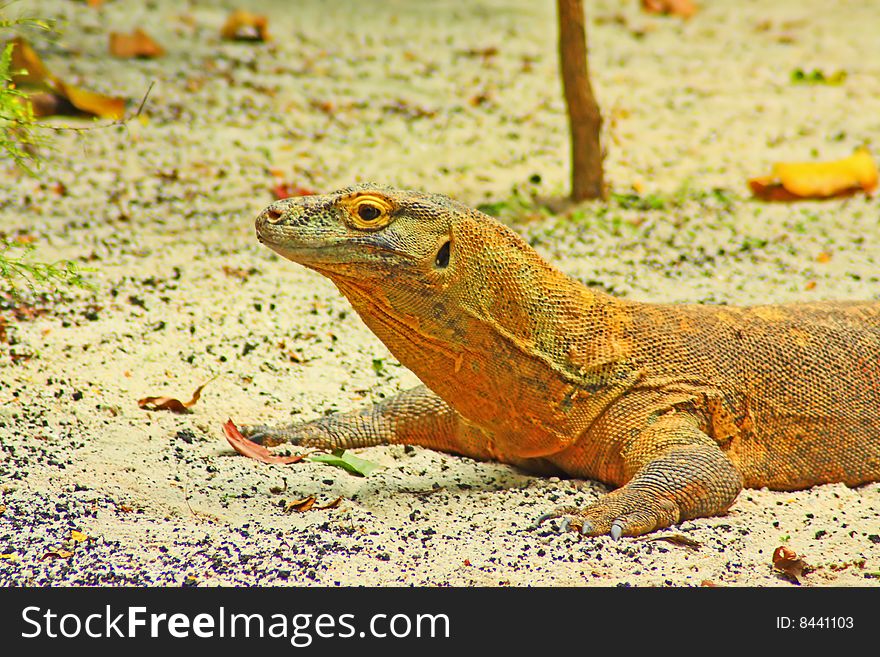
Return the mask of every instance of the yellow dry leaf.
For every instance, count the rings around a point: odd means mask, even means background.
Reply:
[[[125,109],[125,100],[121,98],[108,96],[67,85],[59,80],[57,84],[59,92],[69,100],[78,110],[108,119],[118,120],[123,118]]]
[[[54,79],[37,54],[23,38],[17,37],[12,40],[13,48],[10,68],[13,73],[12,82],[17,86],[32,86],[47,88]]]
[[[852,194],[861,191],[873,193],[878,188],[878,171],[876,163],[866,148],[859,148],[849,157],[843,159],[825,162],[791,163],[780,163],[774,164],[771,175],[749,180],[749,185],[755,195],[765,200],[778,201],[789,201],[808,198],[819,199]]]
[[[80,542],[86,541],[89,537],[87,535],[81,532],[76,530],[71,530],[71,538],[73,541]]]
[[[152,58],[164,56],[165,50],[143,30],[137,28],[131,34],[111,32],[109,40],[109,51],[112,56],[123,58]]]
[[[268,21],[266,17],[262,15],[253,14],[244,10],[234,10],[228,17],[226,22],[221,30],[221,37],[227,40],[250,41],[267,41],[271,39],[268,33]]]
[[[689,0],[642,0],[642,7],[646,12],[659,14],[676,15],[682,18],[687,19],[691,17],[696,13],[697,9],[696,5]]]
[[[49,71],[37,54],[23,38],[15,38],[13,42],[11,69],[17,73],[12,76],[13,84],[30,90],[29,98],[36,116],[45,116],[62,113],[74,113],[78,111],[115,120],[123,118],[125,107],[125,99],[107,96],[68,85]]]
[[[835,161],[811,163],[776,163],[773,168],[773,173],[788,191],[803,197],[811,196],[828,197],[854,187],[860,187],[867,192],[875,190],[878,184],[878,169],[868,150],[861,147],[850,157]]]

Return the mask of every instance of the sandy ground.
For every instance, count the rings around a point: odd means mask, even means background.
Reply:
[[[682,534],[701,543],[699,550],[661,541],[586,539],[528,525],[556,505],[586,505],[607,490],[598,483],[530,477],[510,467],[405,447],[370,448],[359,454],[386,467],[364,479],[323,464],[265,465],[233,454],[219,428],[229,416],[242,424],[306,419],[372,402],[415,383],[326,280],[275,256],[255,241],[251,219],[272,199],[273,169],[289,182],[327,191],[364,179],[450,194],[472,205],[534,194],[561,195],[567,187],[567,132],[557,72],[553,3],[516,0],[463,3],[261,2],[275,40],[265,45],[220,42],[218,31],[233,2],[109,2],[99,10],[63,0],[25,2],[28,14],[59,18],[62,35],[53,43],[35,40],[50,67],[69,81],[129,98],[133,113],[151,81],[157,81],[141,116],[120,127],[54,134],[40,179],[25,178],[4,162],[0,179],[0,230],[36,238],[42,259],[71,258],[90,268],[95,292],[66,292],[49,303],[49,313],[10,325],[0,370],[0,584],[266,585],[700,585],[792,586],[771,571],[771,553],[784,543],[821,568],[804,578],[808,585],[877,586],[880,567],[880,483],[853,489],[834,484],[794,493],[746,490],[726,517],[694,520],[656,535]],[[880,298],[878,201],[864,198],[773,207],[750,199],[744,182],[779,160],[842,157],[880,135],[880,5],[863,2],[705,0],[702,12],[689,22],[643,15],[635,2],[589,2],[592,79],[606,120],[607,175],[615,192],[642,196],[586,206],[570,218],[516,211],[516,203],[496,208],[565,272],[620,295],[647,300],[740,303],[837,298]],[[144,26],[169,52],[159,61],[121,61],[106,56],[107,32]],[[166,393],[183,398],[214,376],[190,416],[139,410],[138,398]],[[848,74],[840,86],[791,84],[795,68]],[[321,502],[344,497],[337,509],[285,514],[287,502],[312,494]]]

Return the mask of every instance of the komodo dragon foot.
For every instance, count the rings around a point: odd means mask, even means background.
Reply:
[[[584,536],[610,535],[615,541],[622,536],[637,536],[693,518],[724,514],[731,505],[742,488],[742,477],[727,457],[716,446],[698,443],[677,445],[651,457],[628,483],[583,509],[564,507],[542,516],[537,520],[537,525],[551,518],[564,518],[564,528],[578,531]]]

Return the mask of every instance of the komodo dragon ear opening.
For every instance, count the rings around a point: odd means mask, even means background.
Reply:
[[[447,240],[439,249],[435,258],[435,266],[440,269],[446,268],[449,264],[451,241]]]

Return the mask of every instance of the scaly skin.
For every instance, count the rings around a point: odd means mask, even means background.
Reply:
[[[445,197],[362,184],[328,195],[286,199],[271,204],[255,220],[258,239],[277,253],[329,277],[393,354],[425,383],[369,408],[283,428],[249,427],[243,433],[260,443],[346,448],[395,443],[416,445],[533,470],[596,479],[619,488],[583,510],[562,509],[549,516],[570,516],[570,525],[587,535],[638,535],[688,519],[725,513],[744,486],[791,490],[834,481],[853,486],[880,479],[880,302],[829,302],[747,307],[646,304],[619,299],[591,290],[550,266],[516,234],[493,219]]]

